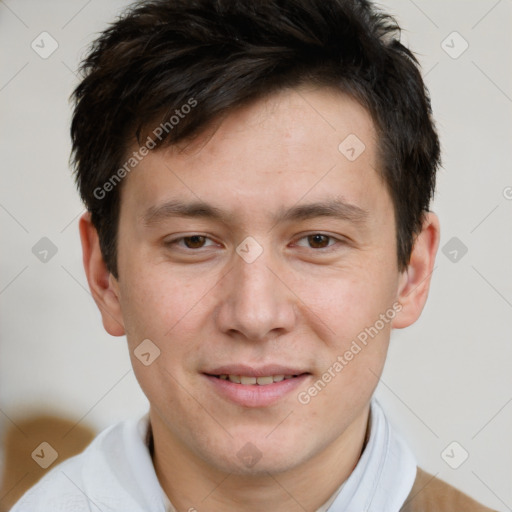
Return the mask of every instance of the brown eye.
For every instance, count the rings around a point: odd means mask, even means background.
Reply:
[[[185,244],[187,248],[191,249],[195,249],[200,248],[203,246],[206,239],[206,237],[199,235],[195,235],[187,237],[183,237],[184,244]]]
[[[335,248],[334,246],[343,244],[343,242],[337,238],[329,235],[325,235],[322,233],[311,233],[313,234],[304,236],[298,240],[297,245],[300,247],[304,247],[307,249],[316,249],[318,253],[323,249],[330,250]]]
[[[313,233],[308,235],[304,235],[295,242],[296,246],[307,249],[315,253],[322,254],[326,254],[340,249],[347,244],[344,239],[335,237],[331,235],[320,233]]]
[[[326,235],[320,234],[315,234],[307,236],[309,244],[312,248],[324,248],[328,246],[330,237]]]
[[[182,250],[188,250],[192,251],[216,245],[212,239],[206,236],[198,234],[192,234],[194,235],[184,236],[180,237],[173,240],[165,241],[165,246],[172,248],[176,247]]]

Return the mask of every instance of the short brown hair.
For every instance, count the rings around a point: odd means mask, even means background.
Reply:
[[[440,164],[440,146],[432,118],[429,94],[423,82],[415,55],[399,41],[400,28],[392,17],[378,10],[367,0],[154,0],[135,3],[93,43],[81,66],[83,78],[73,93],[74,107],[71,131],[76,178],[80,193],[98,232],[103,257],[110,272],[117,278],[116,244],[121,188],[114,185],[130,170],[122,167],[130,143],[155,126],[166,123],[177,109],[194,101],[195,106],[159,138],[156,147],[168,145],[198,134],[213,120],[244,104],[282,89],[308,83],[333,87],[353,97],[370,112],[379,136],[380,171],[393,200],[396,220],[398,268],[403,271],[407,266],[416,234],[420,232],[424,216],[434,193],[437,168]]]

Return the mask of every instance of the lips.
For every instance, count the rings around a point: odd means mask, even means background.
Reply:
[[[302,384],[311,374],[301,368],[274,364],[257,367],[242,365],[227,365],[209,369],[203,373],[210,383],[214,391],[222,397],[245,407],[264,407],[275,403]]]

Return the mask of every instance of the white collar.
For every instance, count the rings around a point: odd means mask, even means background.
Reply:
[[[371,428],[369,440],[358,463],[329,509],[329,512],[395,512],[399,510],[409,494],[415,480],[417,463],[412,453],[404,441],[392,427],[377,400],[373,398],[371,404]]]

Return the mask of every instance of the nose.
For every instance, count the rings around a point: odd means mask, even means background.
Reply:
[[[224,278],[222,288],[222,295],[218,308],[216,318],[218,327],[223,333],[253,342],[267,340],[292,331],[296,321],[296,296],[286,283],[286,273],[282,265],[278,265],[277,260],[270,257],[270,250],[264,250],[255,261],[249,262],[237,254],[234,257],[234,266]]]

